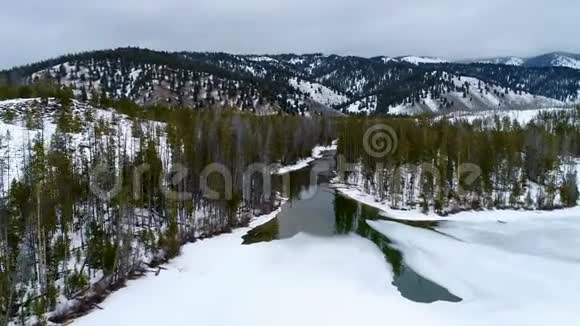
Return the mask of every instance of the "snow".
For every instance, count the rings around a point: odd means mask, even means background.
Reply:
[[[134,69],[134,67],[129,75],[130,84],[127,88],[125,95],[127,97],[129,97],[130,96],[133,89],[134,89],[134,85],[135,83],[141,75],[143,71],[142,69]]]
[[[569,248],[578,248],[578,239],[572,231],[560,236],[557,230],[572,227],[577,231],[580,223],[577,219],[544,232],[540,225],[516,224],[502,234],[497,223],[443,225],[438,231],[452,233],[462,241],[443,234],[386,221],[368,222],[372,227],[389,237],[403,254],[406,264],[425,277],[435,281],[463,299],[460,303],[437,302],[432,304],[419,304],[404,299],[390,282],[394,274],[382,253],[373,243],[354,234],[325,238],[300,233],[289,239],[243,246],[241,237],[251,228],[245,228],[183,247],[181,255],[170,263],[158,276],[151,275],[128,283],[127,287],[113,294],[100,304],[103,310],[96,310],[76,321],[76,325],[188,325],[192,323],[203,325],[336,325],[368,325],[382,322],[415,325],[575,325],[579,317],[580,253]],[[254,220],[252,227],[267,222],[275,216],[276,212]],[[550,249],[545,250],[533,243],[535,239],[548,244]],[[563,257],[551,254],[560,250],[567,254]],[[517,251],[531,243],[529,251]]]
[[[312,151],[312,157],[316,159],[318,159],[322,158],[324,152],[331,151],[336,151],[338,147],[338,141],[336,140],[334,141],[333,141],[331,145],[327,146],[316,146]]]
[[[522,58],[518,57],[512,57],[504,57],[500,58],[486,59],[478,61],[478,63],[493,64],[499,64],[515,66],[522,66],[525,62],[526,61]]]
[[[308,95],[312,99],[317,102],[327,106],[333,106],[341,104],[349,100],[347,97],[321,84],[298,79],[296,78],[292,78],[289,80],[289,84],[296,89]]]
[[[506,89],[491,83],[487,83],[476,78],[465,76],[452,76],[451,80],[456,88],[447,89],[442,95],[435,99],[429,91],[423,91],[420,101],[412,103],[407,99],[407,103],[402,103],[390,106],[388,112],[395,115],[412,115],[424,113],[440,113],[442,106],[446,103],[452,103],[449,107],[443,106],[449,111],[469,112],[494,110],[498,111],[509,110],[523,110],[558,107],[564,107],[568,104],[555,99],[534,95],[524,91],[515,91],[511,89]],[[442,78],[447,79],[449,75],[444,74]],[[466,87],[467,91],[464,95],[463,89]],[[446,98],[446,102],[442,100]]]
[[[24,168],[25,154],[28,147],[38,135],[42,135],[45,144],[49,144],[53,134],[56,130],[56,125],[48,121],[44,121],[43,130],[30,130],[22,126],[15,124],[8,124],[0,119],[0,135],[2,145],[7,147],[0,149],[1,156],[7,158],[6,167],[6,171],[0,171],[0,185],[6,188],[10,187],[10,183],[15,179],[19,179],[22,174],[22,169]],[[20,106],[25,106],[38,99],[16,99],[14,100],[0,101],[0,112],[17,110]]]
[[[383,57],[379,58],[381,59],[383,63],[396,62],[400,61],[394,58],[388,57],[383,56]]]
[[[467,211],[461,212],[447,216],[441,216],[432,212],[425,214],[418,209],[402,210],[392,209],[389,204],[390,203],[377,201],[374,196],[364,192],[359,187],[352,185],[347,185],[334,180],[333,186],[340,194],[369,206],[379,209],[382,215],[391,219],[397,220],[418,221],[489,221],[498,222],[515,221],[525,219],[532,220],[530,219],[548,220],[560,217],[565,218],[572,218],[580,216],[580,206],[570,208],[551,211],[542,211],[536,210],[532,211],[520,210],[499,210]]]
[[[393,115],[410,115],[419,114],[423,112],[418,108],[409,104],[400,104],[398,105],[394,105],[389,107],[388,112],[388,114]]]
[[[514,57],[510,57],[503,63],[507,65],[520,66],[524,64],[524,60],[522,58]]]
[[[241,237],[250,229],[246,228],[184,247],[181,256],[176,259],[157,277],[153,276],[130,282],[127,288],[112,294],[101,306],[105,309],[95,311],[77,321],[77,325],[187,325],[193,322],[202,325],[324,325],[350,325],[369,324],[388,317],[384,314],[385,307],[408,314],[406,318],[392,316],[388,319],[418,323],[424,317],[412,315],[412,303],[399,301],[396,291],[387,281],[391,274],[382,254],[371,242],[353,235],[331,239],[318,238],[301,234],[292,239],[248,246],[241,246]],[[434,320],[433,325],[444,325]]]
[[[297,57],[290,59],[288,62],[293,65],[303,64],[305,61],[306,60],[302,58],[298,58]]]
[[[448,119],[456,121],[461,120],[467,121],[471,123],[478,119],[494,119],[497,115],[500,119],[507,118],[513,121],[513,120],[517,120],[520,125],[525,125],[534,120],[543,112],[555,112],[563,110],[566,110],[566,108],[549,108],[545,109],[521,110],[509,110],[501,111],[497,110],[493,111],[480,111],[475,113],[473,112],[455,112],[444,116]]]
[[[580,60],[570,57],[561,55],[557,55],[552,61],[552,65],[554,66],[561,67],[565,67],[575,69],[580,69]]]
[[[0,120],[0,136],[1,140],[0,153],[0,197],[5,196],[11,185],[11,181],[21,179],[26,164],[29,160],[28,155],[28,149],[36,138],[41,137],[46,149],[50,149],[52,137],[57,133],[56,117],[61,106],[53,99],[49,99],[44,103],[38,99],[17,99],[19,100],[0,101],[0,113],[4,115],[10,111],[14,116],[10,119],[4,118]],[[110,123],[112,134],[101,139],[105,143],[113,139],[122,141],[126,139],[125,146],[116,146],[117,155],[123,152],[130,156],[136,154],[138,141],[132,136],[132,129],[133,123],[129,117],[111,111],[95,108],[83,103],[73,100],[71,106],[71,111],[79,121],[83,130],[79,133],[65,134],[70,140],[70,147],[73,151],[72,159],[78,163],[84,156],[89,155],[87,149],[94,140],[94,135],[91,131],[98,121],[104,121]],[[153,133],[162,132],[159,136],[159,151],[162,161],[166,162],[166,143],[163,133],[164,127],[163,123],[145,120],[141,122],[141,127],[145,132],[149,131]],[[82,269],[83,259],[79,260],[73,254],[67,261],[59,264],[58,269],[65,268],[69,271]],[[33,110],[39,113],[42,119],[38,121],[39,129],[27,129],[25,121],[26,114]],[[72,251],[79,248],[85,230],[76,230],[68,233],[71,238]],[[146,261],[149,261],[153,253],[135,243],[135,253]],[[37,287],[22,283],[17,285],[25,295],[35,296]],[[62,309],[74,303],[70,301],[60,292],[57,298],[58,309]],[[92,285],[102,277],[102,272],[94,270],[89,277]],[[55,285],[62,287],[65,280],[61,277],[55,281]],[[86,120],[89,112],[94,119]],[[58,234],[54,234],[53,240],[57,238]]]
[[[409,103],[396,105],[392,105],[389,107],[388,114],[393,115],[412,115],[419,114],[427,112],[434,113],[439,113],[439,104],[437,100],[433,99],[431,94],[428,94],[426,97],[421,99],[421,102],[413,104]]]
[[[482,107],[502,109],[544,108],[548,107],[565,106],[564,102],[542,96],[533,95],[525,91],[517,92],[511,89],[506,90],[496,85],[487,83],[476,78],[465,76],[458,76],[453,78],[453,83],[458,87],[469,85],[469,90],[468,97],[464,98],[463,94],[459,92],[450,93],[456,102],[462,102],[465,107],[471,110],[476,110]],[[481,91],[479,88],[481,85]]]
[[[580,236],[580,215],[575,216],[562,214],[556,214],[548,219],[539,217],[530,211],[528,214],[519,214],[515,216],[506,213],[502,219],[502,223],[496,223],[492,218],[486,221],[482,219],[474,219],[467,222],[446,222],[437,229],[460,240],[498,248],[512,252],[542,257],[551,257],[559,260],[580,262]],[[565,238],[567,245],[562,247],[561,240]]]
[[[480,323],[490,325],[571,325],[578,321],[580,300],[577,294],[580,289],[580,254],[577,250],[579,243],[580,219],[556,219],[539,221],[526,220],[505,224],[494,222],[461,222],[445,223],[436,229],[439,233],[386,221],[369,221],[370,226],[389,237],[402,252],[406,263],[418,273],[445,287],[463,299],[454,309],[456,315],[467,317],[465,324]]]
[[[411,56],[406,56],[398,59],[402,61],[417,65],[422,64],[430,64],[447,63],[448,61],[438,58],[427,57]]]
[[[377,96],[371,96],[364,99],[352,103],[345,108],[345,111],[349,113],[356,114],[364,113],[366,114],[370,114],[376,111],[378,103],[378,101]]]
[[[266,56],[249,56],[248,59],[255,62],[278,62],[277,60]]]
[[[314,158],[310,157],[308,158],[302,159],[297,162],[294,164],[281,167],[275,171],[275,174],[280,175],[286,174],[295,171],[300,170],[306,167],[315,160]]]
[[[286,166],[282,166],[275,171],[274,174],[281,175],[289,173],[295,171],[300,170],[306,167],[311,163],[317,159],[321,158],[323,152],[328,151],[332,151],[337,149],[337,142],[335,141],[329,146],[316,146],[312,151],[312,156],[307,158],[302,159],[294,164]]]

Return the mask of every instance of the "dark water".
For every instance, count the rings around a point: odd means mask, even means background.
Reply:
[[[393,247],[391,241],[385,236],[371,228],[365,221],[383,219],[376,209],[340,195],[328,185],[333,176],[334,164],[334,154],[330,152],[307,168],[290,173],[290,185],[285,187],[284,193],[290,199],[275,219],[250,231],[244,237],[244,244],[249,245],[255,243],[290,238],[301,232],[319,236],[325,236],[330,237],[354,232],[368,239],[377,245],[382,251],[386,259],[392,267],[394,274],[392,284],[396,286],[403,297],[416,302],[427,303],[442,301],[458,302],[462,300],[451,293],[445,288],[423,277],[405,264],[403,255]],[[282,190],[282,179],[274,181],[275,186]],[[317,171],[318,178],[313,183],[312,170]],[[433,227],[429,224],[412,226],[428,228]]]

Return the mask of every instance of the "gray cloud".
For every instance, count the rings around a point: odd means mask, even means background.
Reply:
[[[508,55],[526,56],[557,50],[580,52],[575,32],[580,30],[580,2],[573,0],[512,0],[489,0],[476,2],[460,0],[362,0],[356,1],[334,0],[164,0],[105,0],[90,2],[67,0],[4,2],[0,22],[3,31],[0,35],[0,68],[27,63],[71,52],[132,45],[168,50],[217,51],[245,53],[319,52],[367,56],[384,55],[393,56],[409,54],[437,56],[451,59]]]

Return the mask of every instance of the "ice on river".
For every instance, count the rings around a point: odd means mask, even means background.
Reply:
[[[464,315],[466,324],[533,325],[573,325],[580,320],[580,217],[576,218],[532,218],[499,222],[491,220],[460,221],[442,222],[436,232],[387,221],[368,222],[372,227],[389,237],[403,253],[406,263],[418,273],[445,287],[464,300],[457,305],[456,316]]]
[[[371,242],[354,234],[324,238],[301,234],[289,239],[246,246],[239,245],[248,228],[185,246],[180,257],[171,262],[159,276],[151,276],[130,282],[127,287],[113,294],[101,305],[105,310],[97,310],[75,322],[79,325],[310,325],[360,325],[383,324],[420,325],[576,325],[580,317],[580,253],[578,244],[580,220],[543,220],[502,223],[492,222],[450,222],[441,224],[437,233],[392,222],[370,222],[374,228],[390,237],[403,253],[408,265],[418,272],[444,286],[465,300],[459,303],[441,302],[430,304],[414,303],[403,298],[392,284],[392,269],[379,249]],[[274,214],[254,222],[252,226],[267,222]]]

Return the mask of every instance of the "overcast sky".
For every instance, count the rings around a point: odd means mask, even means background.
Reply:
[[[217,51],[239,53],[281,53],[285,52],[308,53],[316,52],[370,56],[382,55],[395,56],[410,54],[442,57],[452,59],[509,55],[528,56],[556,50],[580,52],[580,41],[577,34],[580,29],[580,1],[574,0],[379,0],[123,0],[80,1],[76,0],[21,0],[3,2],[0,14],[0,68],[23,64],[72,52],[126,46],[137,46],[168,50]]]

